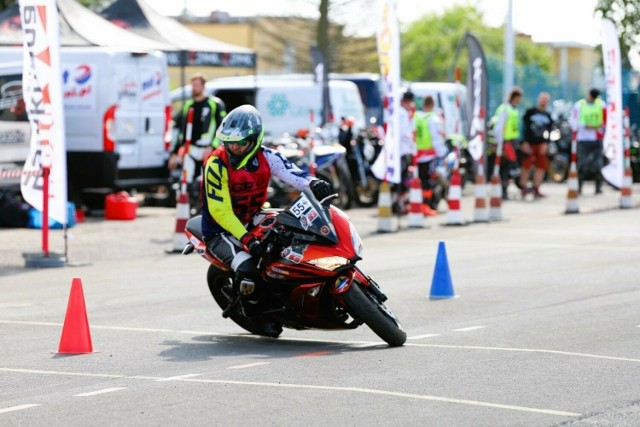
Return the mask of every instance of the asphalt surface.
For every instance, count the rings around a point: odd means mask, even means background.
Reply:
[[[445,205],[440,216],[426,218],[422,229],[408,229],[404,218],[397,233],[377,233],[376,209],[347,210],[364,241],[364,258],[360,265],[386,291],[389,306],[401,320],[409,338],[402,348],[389,348],[365,326],[349,331],[284,331],[280,339],[255,338],[221,316],[205,285],[206,262],[196,255],[184,256],[165,253],[172,245],[175,210],[143,207],[134,221],[108,221],[94,216],[68,231],[69,266],[52,269],[25,269],[22,252],[40,252],[40,231],[18,229],[0,230],[0,425],[342,425],[553,426],[640,426],[640,266],[638,202],[632,209],[619,209],[618,193],[609,188],[596,197],[587,182],[579,202],[580,214],[566,215],[566,185],[545,184],[546,199],[520,201],[513,187],[512,199],[502,204],[503,221],[448,227]],[[56,355],[73,277],[82,281],[94,352],[75,356]],[[456,299],[430,300],[438,243],[444,242]],[[473,185],[465,188],[462,206],[464,219],[473,219]],[[64,252],[63,232],[51,234],[51,250]]]

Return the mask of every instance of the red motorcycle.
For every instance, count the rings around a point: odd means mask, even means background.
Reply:
[[[260,240],[265,255],[259,261],[260,279],[250,300],[240,294],[232,269],[212,256],[206,248],[201,229],[201,216],[196,216],[186,223],[186,233],[189,241],[182,254],[198,253],[211,263],[206,277],[212,296],[223,311],[223,317],[229,317],[240,326],[253,334],[278,337],[284,327],[300,330],[312,328],[330,330],[354,329],[364,323],[390,346],[402,346],[406,340],[406,334],[397,318],[385,304],[387,298],[373,279],[362,272],[355,264],[361,258],[362,242],[348,216],[329,202],[338,195],[330,196],[318,202],[310,191],[306,190],[285,209],[267,209],[255,218],[255,226],[250,232]]]

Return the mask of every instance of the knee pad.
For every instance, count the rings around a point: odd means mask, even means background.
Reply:
[[[237,269],[235,271],[237,277],[248,278],[256,280],[258,277],[258,270],[256,260],[252,258],[248,258],[238,265]]]

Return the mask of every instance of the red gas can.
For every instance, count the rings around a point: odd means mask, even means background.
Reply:
[[[121,190],[121,192],[110,194],[105,197],[105,218],[111,220],[132,220],[136,218],[137,202],[135,198],[130,196],[127,192]]]

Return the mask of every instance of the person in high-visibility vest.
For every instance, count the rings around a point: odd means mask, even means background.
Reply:
[[[502,184],[502,200],[508,200],[507,188],[509,183],[511,166],[517,162],[517,157],[515,147],[520,138],[520,122],[519,113],[517,108],[523,97],[523,91],[518,87],[514,87],[509,94],[508,101],[499,106],[491,120],[495,123],[493,127],[493,135],[496,141],[498,147],[502,141],[502,148],[500,169],[500,173]],[[492,159],[488,158],[489,172],[493,169]]]
[[[170,170],[174,169],[184,161],[183,166],[187,172],[187,182],[192,183],[201,173],[203,162],[218,144],[215,136],[217,128],[226,114],[224,102],[216,97],[206,95],[205,88],[206,79],[202,73],[196,73],[191,79],[192,98],[185,102],[180,115],[176,122],[181,127],[177,142],[169,159],[168,166]],[[185,152],[187,121],[188,112],[192,107],[194,111],[190,146],[188,154]]]
[[[606,106],[600,97],[600,92],[597,88],[592,88],[585,99],[582,99],[575,103],[572,111],[570,123],[573,131],[576,132],[577,148],[577,166],[578,172],[579,194],[582,190],[583,182],[587,179],[594,179],[595,183],[595,194],[602,194],[602,188],[603,178],[601,174],[601,170],[604,164],[603,145],[603,140],[606,121]]]
[[[416,148],[417,149],[416,158],[418,169],[418,174],[421,181],[423,198],[423,211],[424,215],[434,216],[438,214],[436,207],[432,204],[433,196],[433,190],[437,183],[436,169],[446,154],[446,149],[444,140],[445,134],[442,120],[438,114],[434,111],[434,100],[432,96],[428,95],[423,99],[422,111],[416,112],[414,117]]]

